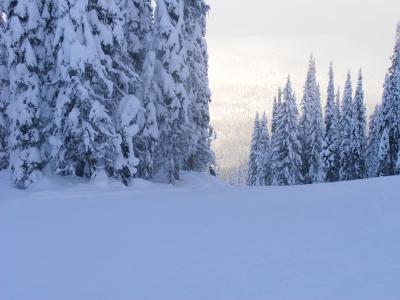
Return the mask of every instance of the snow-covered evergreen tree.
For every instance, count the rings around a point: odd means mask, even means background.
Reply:
[[[184,40],[184,13],[183,0],[158,0],[155,15],[155,51],[156,55],[155,76],[157,95],[157,101],[156,106],[158,123],[160,132],[154,160],[154,176],[157,181],[172,182],[178,179],[186,154],[190,149],[190,129],[188,125],[188,119],[189,99],[187,94],[185,85],[188,78],[187,58]]]
[[[266,186],[271,185],[271,180],[272,176],[271,171],[271,146],[269,133],[268,126],[268,120],[264,111],[260,124],[259,142],[258,145],[259,148],[258,153],[259,153],[257,165],[258,165],[257,184],[261,186]]]
[[[96,176],[98,170],[104,169],[111,175],[120,177],[122,181],[128,180],[135,168],[127,164],[134,160],[132,152],[127,155],[129,141],[123,135],[116,133],[113,116],[124,94],[130,90],[130,72],[121,60],[122,19],[117,6],[112,2],[89,0],[60,0],[54,13],[57,19],[53,46],[54,68],[54,76],[53,80],[56,84],[58,92],[54,102],[55,112],[54,118],[55,123],[52,141],[53,153],[53,161],[58,174],[92,178]]]
[[[41,19],[42,1],[28,1],[19,0],[15,1],[8,1],[6,10],[8,18],[6,34],[9,45],[8,65],[10,85],[10,104],[8,108],[8,113],[10,121],[10,164],[13,184],[23,189],[36,181],[40,175],[43,165],[40,153],[42,138],[40,132],[40,105],[41,75],[43,70],[42,61],[44,55],[43,40],[43,23]]]
[[[270,163],[271,174],[270,183],[274,182],[274,171],[277,167],[279,163],[279,147],[277,143],[277,139],[276,138],[278,133],[279,123],[282,118],[282,114],[281,110],[282,106],[282,91],[279,87],[277,96],[274,99],[273,110],[272,114],[271,129]]]
[[[190,100],[190,106],[188,111],[191,128],[191,139],[189,152],[186,159],[184,168],[188,170],[200,171],[200,172],[208,170],[210,165],[214,160],[214,155],[211,149],[211,135],[212,131],[210,127],[209,105],[211,96],[208,79],[208,60],[207,45],[205,40],[206,28],[206,17],[210,7],[202,0],[184,0],[185,31],[185,41],[189,70],[189,77],[186,84],[188,96]]]
[[[340,101],[341,95],[340,88],[338,88],[336,94],[336,100],[335,105],[337,117],[338,125],[339,136],[338,134],[339,141],[341,137],[340,132],[341,114],[341,99]]]
[[[268,129],[268,124],[266,114],[264,113],[261,119],[261,121],[258,114],[257,112],[256,116],[253,130],[248,166],[247,185],[254,186],[263,186],[270,185],[271,181],[271,165],[270,161],[271,149],[269,134]]]
[[[394,53],[391,59],[391,66],[388,72],[385,83],[382,107],[382,115],[384,122],[384,127],[381,139],[379,157],[379,168],[378,172],[379,176],[388,176],[398,174],[400,174],[400,161],[398,161],[400,152],[400,22],[397,27],[396,39]]]
[[[380,105],[377,105],[373,113],[370,117],[369,125],[368,138],[368,144],[366,158],[368,174],[367,174],[370,178],[378,176],[379,160],[379,156],[380,138],[383,131],[383,126],[382,109]]]
[[[141,107],[139,107],[138,115],[134,116],[132,121],[138,126],[138,132],[133,138],[132,150],[139,159],[135,176],[147,179],[151,178],[153,171],[153,158],[156,141],[158,137],[158,131],[155,108],[155,100],[154,69],[155,59],[153,45],[153,10],[151,4],[151,0],[120,0],[119,4],[123,17],[123,29],[126,51],[128,55],[134,71],[140,78],[140,80],[135,80],[135,95],[141,103]]]
[[[247,182],[246,182],[248,186],[254,186],[258,185],[259,169],[259,157],[260,155],[259,151],[260,135],[260,123],[259,114],[257,113],[255,118],[252,137],[249,157],[248,164],[248,169]]]
[[[325,133],[322,157],[324,165],[325,181],[330,182],[334,182],[339,180],[340,160],[339,144],[340,140],[339,141],[338,117],[337,106],[336,108],[335,98],[334,77],[332,64],[331,63],[329,73],[329,78],[327,92],[327,100],[325,112]]]
[[[9,101],[9,83],[8,66],[7,68],[8,60],[8,49],[6,40],[5,36],[6,24],[5,13],[4,15],[0,6],[0,170],[8,168],[9,160],[8,140],[9,128],[9,123],[7,114],[7,110]]]
[[[279,142],[282,140],[280,138],[282,126],[280,125],[282,121],[283,114],[282,109],[282,101],[280,104],[277,99],[277,104],[275,113],[275,117],[273,113],[272,120],[271,131],[273,125],[274,129],[271,133],[271,151],[270,157],[271,179],[271,184],[278,185],[277,171],[280,167],[280,146]],[[278,95],[280,94],[282,93],[278,93]]]
[[[355,171],[353,151],[353,144],[355,136],[355,127],[354,110],[352,96],[352,86],[351,77],[349,71],[347,78],[344,90],[341,113],[341,122],[340,126],[341,130],[340,161],[340,180],[350,180],[354,179]]]
[[[271,135],[273,136],[276,130],[277,125],[276,124],[277,121],[278,107],[277,97],[274,97],[273,104],[272,114],[271,127]]]
[[[293,185],[301,183],[302,179],[301,170],[301,144],[299,140],[298,119],[298,109],[297,109],[295,97],[292,90],[290,79],[288,79],[286,86],[283,92],[283,102],[278,114],[278,119],[277,126],[273,143],[272,156],[271,160],[273,176],[272,185]]]
[[[302,103],[302,115],[300,121],[300,138],[302,146],[302,173],[305,184],[323,182],[323,172],[322,151],[324,134],[323,133],[323,121],[321,104],[319,87],[316,80],[316,71],[314,58],[311,55],[306,82],[304,88],[304,93]]]
[[[355,92],[354,101],[354,111],[355,133],[355,137],[353,141],[353,153],[354,169],[355,173],[354,175],[354,179],[364,179],[367,175],[366,159],[367,139],[367,130],[366,113],[366,109],[364,101],[364,97],[362,73],[360,69],[357,87]]]

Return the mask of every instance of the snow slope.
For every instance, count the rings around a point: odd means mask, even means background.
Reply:
[[[249,188],[229,187],[215,179],[198,174],[187,174],[178,187],[151,184],[143,181],[135,182],[134,187],[127,189],[102,177],[91,184],[57,178],[45,179],[28,191],[15,190],[9,187],[4,171],[0,176],[0,300],[7,300],[199,300],[212,299],[309,300],[350,299],[399,300],[400,293],[400,177],[385,178],[345,183],[285,188]]]

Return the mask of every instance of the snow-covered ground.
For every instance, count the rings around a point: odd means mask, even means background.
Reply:
[[[197,174],[187,174],[177,188],[138,181],[129,189],[103,178],[90,184],[68,181],[60,178],[44,179],[28,191],[16,190],[8,186],[7,175],[3,172],[0,176],[0,300],[7,300],[213,300],[257,299],[264,300],[330,300],[396,300],[400,299],[400,177],[385,178],[345,183],[285,188],[259,188],[229,187],[216,179]]]

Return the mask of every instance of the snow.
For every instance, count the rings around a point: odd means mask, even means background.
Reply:
[[[215,178],[195,173],[184,174],[182,181],[175,186],[150,183],[137,179],[129,189],[103,175],[91,182],[59,177],[46,177],[27,190],[16,190],[9,185],[7,172],[0,172],[0,300],[90,300],[113,299],[117,300],[148,299],[198,300],[211,299],[266,299],[305,300],[312,299],[337,300],[400,299],[400,200],[400,176],[342,183],[292,187],[274,187],[268,188],[230,187]]]

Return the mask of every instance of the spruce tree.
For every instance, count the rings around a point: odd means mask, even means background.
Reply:
[[[248,172],[246,184],[249,186],[254,186],[259,185],[259,160],[260,152],[259,154],[260,132],[260,125],[259,114],[257,113],[255,118],[252,137],[249,157],[248,164],[248,168],[247,170]]]
[[[272,174],[271,173],[271,147],[268,126],[268,120],[264,111],[260,124],[259,142],[258,145],[259,149],[258,151],[259,155],[258,158],[258,162],[257,185],[264,186],[269,186],[271,183]]]
[[[366,133],[367,135],[366,113],[366,109],[364,101],[363,81],[361,69],[359,73],[357,88],[355,92],[354,101],[354,111],[355,133],[355,137],[353,141],[353,148],[354,158],[353,156],[355,174],[354,175],[354,179],[362,179],[367,176],[366,159],[365,155],[366,155],[367,140]]]
[[[126,50],[131,64],[135,73],[139,76],[140,80],[135,80],[135,87],[134,94],[142,104],[139,111],[138,115],[134,116],[133,123],[138,126],[138,132],[133,138],[133,151],[138,158],[137,173],[133,176],[147,179],[151,179],[153,171],[153,159],[155,146],[158,136],[158,129],[155,108],[155,97],[154,72],[155,58],[153,46],[153,35],[154,31],[153,20],[153,10],[151,4],[151,0],[121,0],[119,5],[123,16],[123,32]]]
[[[7,110],[9,102],[9,79],[7,63],[8,63],[8,51],[7,44],[5,36],[6,24],[5,16],[2,11],[0,6],[0,170],[6,169],[8,168],[9,160],[8,137],[9,133],[9,123],[7,114]]]
[[[271,185],[278,185],[279,181],[278,182],[277,172],[280,167],[280,146],[279,142],[282,140],[279,138],[281,134],[280,130],[283,128],[281,125],[283,115],[282,108],[282,104],[281,100],[279,104],[278,100],[275,113],[275,117],[273,114],[272,125],[275,129],[272,131],[271,142],[271,153],[270,157],[271,179]],[[281,92],[280,88],[278,94],[278,99],[280,98]]]
[[[323,149],[322,156],[324,165],[325,181],[330,182],[334,182],[339,180],[340,161],[339,150],[339,144],[338,115],[335,100],[334,77],[332,64],[331,63],[329,73],[329,79],[327,91],[327,100],[325,112],[325,133]]]
[[[347,78],[344,90],[341,113],[341,142],[340,149],[341,153],[340,162],[340,180],[350,180],[354,179],[354,174],[353,145],[355,134],[355,127],[354,110],[352,98],[352,86],[350,73],[349,71]]]
[[[400,174],[399,161],[398,163],[400,148],[400,78],[400,22],[397,27],[396,39],[394,51],[391,60],[391,66],[388,72],[385,83],[382,107],[382,115],[384,122],[384,127],[380,143],[379,164],[378,174],[381,176],[387,176]]]
[[[323,180],[322,145],[323,147],[323,122],[319,87],[316,80],[316,71],[314,58],[311,56],[309,64],[309,68],[306,81],[304,88],[304,94],[302,102],[302,115],[300,121],[300,133],[302,148],[302,174],[305,184],[322,182]]]
[[[383,126],[382,109],[380,105],[377,105],[373,113],[370,117],[368,135],[368,144],[366,154],[366,163],[368,172],[367,176],[371,178],[378,176],[379,160],[379,156],[380,138],[383,130]]]
[[[186,84],[188,96],[190,101],[190,106],[188,111],[190,124],[191,138],[189,152],[185,160],[185,169],[203,172],[208,170],[210,165],[214,160],[214,155],[211,149],[211,136],[212,130],[210,127],[209,105],[211,97],[208,80],[208,60],[207,45],[205,40],[206,28],[206,17],[210,7],[202,0],[184,0],[185,34],[185,41],[189,70],[189,77]]]
[[[337,128],[338,130],[338,135],[339,141],[341,137],[340,133],[341,113],[341,101],[340,99],[341,95],[340,90],[338,87],[336,94],[336,100],[335,105],[336,113],[336,117],[338,124]],[[340,141],[339,144],[340,146]]]
[[[43,23],[41,19],[41,11],[43,7],[42,1],[19,1],[9,1],[6,12],[8,17],[6,36],[9,42],[9,50],[8,65],[10,85],[10,104],[8,109],[10,121],[10,164],[12,175],[12,181],[17,187],[25,188],[36,181],[40,175],[43,164],[40,152],[40,148],[42,143],[42,137],[40,133],[40,103],[41,77],[43,69],[42,63],[44,54],[43,41],[44,37],[43,32]]]
[[[271,126],[270,159],[270,164],[271,174],[270,183],[276,182],[275,172],[274,170],[278,167],[279,161],[279,147],[277,143],[277,139],[279,124],[282,118],[281,107],[282,109],[282,92],[280,87],[278,91],[277,97],[274,97],[274,102],[272,116]]]
[[[277,97],[274,97],[273,104],[272,116],[271,127],[271,135],[273,136],[276,130],[276,126],[278,110],[278,106]]]
[[[80,177],[92,178],[96,176],[98,170],[105,169],[110,175],[117,174],[122,178],[129,177],[132,170],[131,166],[127,167],[117,153],[120,153],[124,141],[122,137],[116,133],[112,115],[119,104],[119,100],[128,88],[128,76],[124,75],[125,67],[114,58],[121,40],[121,19],[117,12],[116,6],[112,4],[108,6],[104,1],[95,2],[91,0],[80,1],[76,0],[61,0],[56,7],[55,15],[57,19],[53,47],[53,53],[55,73],[53,81],[56,83],[58,92],[54,102],[55,112],[54,117],[55,123],[53,136],[53,161],[57,173],[63,175],[74,175]]]
[[[299,140],[298,119],[298,109],[297,109],[295,97],[292,90],[290,79],[288,79],[286,86],[283,92],[283,101],[281,109],[280,107],[279,119],[274,141],[272,158],[273,168],[273,185],[291,185],[300,184],[302,180],[301,169],[301,144]]]
[[[155,51],[157,60],[155,67],[155,73],[157,96],[157,101],[156,105],[159,130],[159,138],[155,153],[154,166],[154,176],[156,181],[173,182],[180,178],[180,173],[186,154],[189,150],[190,142],[190,129],[188,125],[188,115],[189,101],[185,85],[188,78],[187,58],[184,40],[184,17],[183,0],[158,0],[155,15]]]

